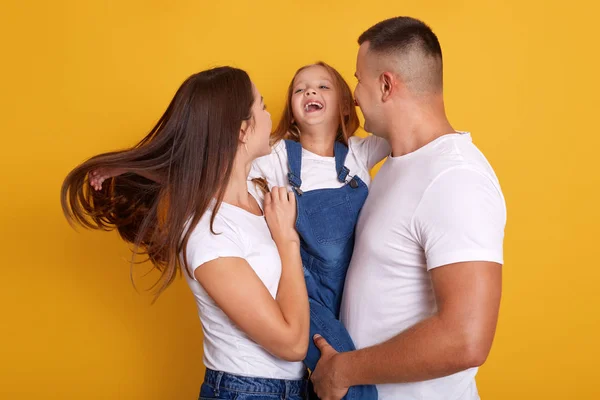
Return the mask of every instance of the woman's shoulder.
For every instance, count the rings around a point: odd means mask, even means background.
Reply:
[[[200,242],[209,242],[220,241],[221,236],[231,239],[240,235],[239,229],[237,229],[234,216],[228,214],[230,214],[227,204],[222,203],[213,219],[214,208],[215,204],[213,200],[213,204],[204,213],[192,230],[190,238]]]

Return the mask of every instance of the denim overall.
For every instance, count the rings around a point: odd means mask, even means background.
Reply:
[[[310,339],[308,352],[304,363],[312,372],[320,357],[320,352],[311,338],[317,333],[324,337],[337,352],[355,351],[355,347],[347,331],[339,320],[339,311],[346,274],[352,254],[354,242],[354,232],[359,213],[367,197],[369,187],[357,176],[351,176],[348,168],[344,164],[349,148],[340,142],[335,141],[334,154],[338,181],[346,183],[340,188],[332,188],[320,189],[303,192],[301,177],[302,145],[296,141],[285,140],[289,166],[288,180],[295,192],[297,203],[297,215],[296,228],[301,239],[301,255],[310,305]],[[374,385],[351,387],[344,400],[377,400],[377,391]],[[310,398],[317,398],[312,393]]]

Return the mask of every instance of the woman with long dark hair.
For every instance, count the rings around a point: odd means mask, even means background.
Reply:
[[[270,153],[269,140],[272,124],[261,95],[243,70],[223,66],[190,76],[181,86],[164,114],[148,135],[133,148],[95,156],[74,169],[65,179],[62,190],[62,207],[68,219],[83,226],[98,229],[117,229],[124,240],[133,243],[135,254],[145,254],[162,275],[155,288],[157,296],[167,288],[181,270],[195,297],[204,333],[204,360],[207,370],[199,398],[230,399],[271,399],[275,398],[300,399],[305,397],[304,360],[309,340],[309,306],[299,247],[299,238],[294,228],[296,217],[295,197],[282,188],[274,188],[264,195],[259,184],[247,180],[253,160]],[[129,173],[110,178],[98,191],[90,186],[90,172],[104,168],[125,170]]]

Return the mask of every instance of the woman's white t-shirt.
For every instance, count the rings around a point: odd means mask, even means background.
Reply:
[[[301,362],[290,362],[282,360],[269,353],[261,346],[252,340],[234,324],[212,299],[201,285],[193,276],[195,269],[212,260],[222,257],[237,257],[245,259],[264,284],[274,299],[277,294],[282,268],[279,254],[264,217],[255,215],[232,205],[223,202],[214,220],[214,230],[218,235],[211,233],[210,227],[211,211],[207,211],[193,231],[188,242],[186,253],[192,277],[185,273],[188,284],[192,291],[197,305],[204,335],[204,363],[207,368],[238,375],[279,379],[300,379],[304,374],[305,368]],[[261,204],[260,198],[253,184],[249,182],[248,190]]]

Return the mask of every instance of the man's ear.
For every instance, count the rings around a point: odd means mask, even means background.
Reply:
[[[397,85],[398,83],[393,74],[389,72],[383,72],[379,78],[381,97],[382,103],[390,99],[392,95],[397,89]]]

